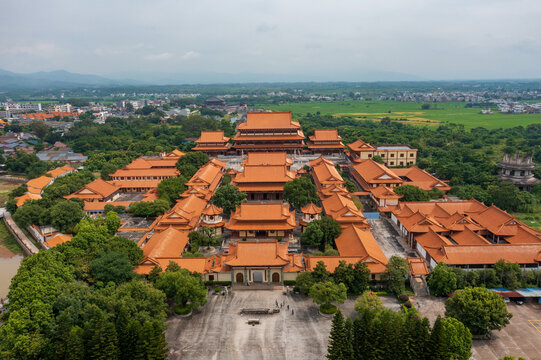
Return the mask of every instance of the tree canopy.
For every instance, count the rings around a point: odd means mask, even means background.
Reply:
[[[315,204],[319,203],[319,198],[317,194],[317,190],[315,186],[309,177],[305,176],[301,176],[293,180],[285,183],[283,191],[284,195],[284,199],[296,209],[300,210],[303,207],[311,203]]]
[[[241,203],[245,201],[246,197],[246,193],[238,190],[235,186],[228,184],[219,187],[215,192],[211,200],[215,205],[223,209],[223,213],[227,216],[229,216],[231,212],[235,210]]]

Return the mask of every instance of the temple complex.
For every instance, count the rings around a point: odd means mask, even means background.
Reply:
[[[199,139],[195,141],[198,144],[191,150],[203,152],[210,156],[223,155],[231,148],[231,144],[228,142],[230,138],[225,136],[223,131],[202,131]]]
[[[322,155],[338,154],[343,152],[345,147],[342,142],[342,138],[338,135],[338,131],[335,129],[316,129],[313,135],[309,137],[310,141],[308,148],[315,154],[324,154]]]
[[[295,179],[295,172],[289,170],[292,162],[283,151],[274,153],[249,153],[247,159],[243,162],[244,170],[236,174],[231,183],[241,191],[246,192],[248,201],[281,201],[283,198],[283,190],[285,183]]]
[[[297,227],[297,223],[295,219],[295,211],[290,211],[289,204],[280,203],[241,203],[231,215],[230,220],[226,223],[225,227],[230,230],[232,239],[249,239],[253,238],[264,239],[290,239],[292,236],[292,231]]]
[[[243,154],[251,151],[256,152],[285,151],[289,153],[301,153],[305,145],[304,141],[305,137],[298,122],[292,121],[291,112],[248,112],[245,122],[240,123],[237,127],[237,133],[234,138],[234,148],[238,154]]]

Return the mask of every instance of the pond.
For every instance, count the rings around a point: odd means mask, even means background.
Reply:
[[[5,254],[0,253],[0,298],[4,298],[8,296],[10,282],[12,278],[17,272],[23,257],[22,255],[12,255],[8,257],[1,257]]]

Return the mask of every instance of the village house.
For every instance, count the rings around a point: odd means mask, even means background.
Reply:
[[[42,198],[41,195],[43,191],[47,186],[52,184],[57,178],[73,173],[76,169],[66,165],[49,171],[44,175],[37,178],[32,179],[26,182],[27,188],[27,192],[21,196],[14,198],[17,202],[17,207],[22,206],[26,202],[32,200],[38,200]]]
[[[205,153],[210,156],[225,155],[230,149],[232,145],[228,142],[230,138],[225,136],[223,131],[202,131],[200,136],[195,142],[198,144],[191,150],[195,151],[199,151]]]
[[[349,155],[352,161],[359,160],[365,160],[370,159],[377,155],[381,157],[385,165],[390,167],[407,166],[414,165],[416,162],[418,150],[409,146],[404,144],[388,145],[377,145],[373,146],[359,139],[348,145],[349,149]]]
[[[298,122],[293,121],[291,117],[291,112],[247,112],[246,121],[241,123],[237,127],[237,132],[234,138],[234,148],[237,154],[243,154],[249,152],[254,152],[285,151],[289,153],[301,153],[305,145],[304,142],[305,137]]]

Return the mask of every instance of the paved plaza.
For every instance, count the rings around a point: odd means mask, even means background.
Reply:
[[[170,351],[168,359],[183,359],[192,360],[215,359],[233,360],[242,359],[261,359],[265,360],[284,359],[325,359],[332,318],[321,315],[312,300],[302,295],[284,295],[281,290],[245,290],[232,292],[225,296],[210,294],[208,303],[198,312],[188,317],[175,316],[168,321],[169,326],[166,336]],[[521,305],[509,304],[509,309],[514,314],[510,324],[500,332],[495,332],[492,340],[474,340],[472,360],[496,360],[506,355],[521,356],[529,360],[541,360],[541,305],[533,304]],[[419,312],[433,323],[437,316],[444,313],[444,299],[426,297],[414,299]],[[242,308],[276,308],[275,302],[285,302],[280,313],[272,315],[240,315]],[[354,299],[352,298],[339,306],[345,316],[354,316]],[[389,297],[381,297],[386,306],[399,312],[400,307],[396,299]],[[254,326],[248,325],[248,318],[259,318],[261,323]],[[293,308],[296,314],[290,313]]]

